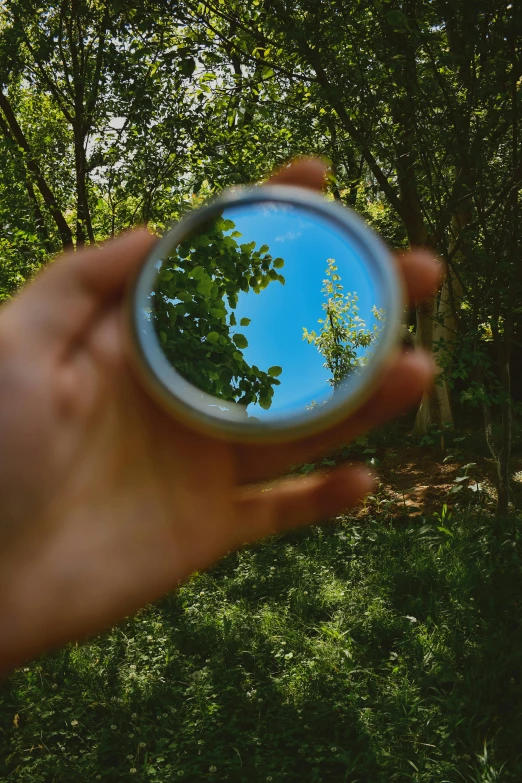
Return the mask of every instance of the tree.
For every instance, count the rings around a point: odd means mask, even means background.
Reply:
[[[318,333],[303,328],[303,337],[309,344],[313,344],[326,361],[324,365],[331,373],[330,384],[336,389],[347,376],[366,364],[371,354],[371,347],[377,340],[381,330],[379,324],[384,318],[384,312],[373,306],[372,313],[376,322],[370,329],[359,315],[358,294],[349,292],[345,294],[334,258],[328,259],[323,289],[326,300],[322,306],[325,313],[324,318],[317,320],[321,327]]]
[[[276,164],[298,153],[322,153],[331,157],[330,195],[361,212],[389,243],[401,246],[424,244],[435,250],[444,262],[446,277],[441,293],[416,309],[416,345],[434,350],[440,370],[435,390],[424,398],[415,423],[418,434],[451,421],[450,391],[455,405],[457,388],[470,404],[476,388],[483,388],[485,419],[506,421],[501,436],[486,423],[485,432],[501,464],[503,487],[508,474],[512,360],[522,328],[518,307],[520,268],[517,228],[522,174],[519,123],[522,68],[520,46],[521,18],[516,5],[493,0],[395,0],[319,3],[314,0],[265,0],[256,4],[242,0],[121,3],[114,0],[65,0],[57,4],[17,0],[0,8],[0,124],[0,188],[7,194],[16,231],[0,229],[5,295],[69,240],[98,241],[140,221],[159,231],[225,185],[261,178]]]
[[[254,6],[240,2],[188,6],[197,22],[219,31],[211,45],[225,54],[233,49],[246,68],[259,56],[277,81],[291,127],[299,127],[291,115],[300,103],[301,122],[314,130],[316,141],[332,152],[337,167],[333,193],[371,216],[376,199],[384,200],[400,221],[410,245],[428,245],[439,252],[447,271],[441,294],[417,308],[416,345],[435,349],[440,371],[435,389],[422,400],[415,427],[419,434],[452,421],[448,386],[457,372],[470,377],[476,369],[472,362],[464,372],[455,348],[470,325],[467,313],[474,310],[469,293],[483,287],[475,284],[479,268],[488,293],[479,308],[481,321],[489,327],[476,338],[481,345],[486,333],[496,334],[498,381],[504,389],[503,440],[509,443],[509,342],[518,315],[500,291],[506,288],[506,253],[487,238],[492,226],[504,225],[513,229],[522,178],[518,116],[521,86],[520,17],[514,4],[469,0],[456,4],[418,0],[393,0],[323,5],[307,0],[291,3],[274,0]],[[499,474],[499,499],[505,495],[508,446],[493,450],[504,466]],[[511,277],[518,279],[515,244],[511,239]]]

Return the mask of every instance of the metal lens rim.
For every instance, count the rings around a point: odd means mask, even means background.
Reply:
[[[169,230],[157,243],[139,273],[131,297],[131,332],[138,365],[146,383],[162,404],[171,412],[199,429],[225,438],[252,441],[272,441],[298,438],[323,430],[357,409],[365,400],[376,385],[384,367],[393,355],[399,333],[403,303],[403,292],[391,253],[375,232],[366,225],[356,213],[310,190],[289,185],[269,185],[260,187],[229,189],[209,204],[192,212]],[[342,234],[358,245],[362,256],[371,268],[380,291],[386,316],[382,333],[371,360],[362,373],[351,377],[337,389],[329,404],[302,413],[274,415],[269,421],[246,421],[237,404],[224,411],[217,407],[218,399],[203,393],[184,378],[169,364],[154,331],[143,329],[144,305],[153,289],[158,272],[158,265],[173,248],[223,210],[263,202],[275,202],[305,209],[336,225]],[[209,413],[208,402],[213,400],[215,413]]]

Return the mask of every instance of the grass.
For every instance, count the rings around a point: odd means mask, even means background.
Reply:
[[[446,512],[392,527],[383,513],[362,527],[349,520],[276,539],[229,556],[209,573],[197,575],[175,594],[87,644],[71,646],[14,673],[0,692],[1,781],[64,783],[82,781],[229,781],[254,783],[284,781],[387,783],[393,781],[490,783],[522,780],[522,576],[520,567],[522,520],[516,519],[500,527],[481,511],[464,510],[456,517]]]

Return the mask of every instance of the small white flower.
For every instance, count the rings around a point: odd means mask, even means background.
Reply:
[[[127,754],[127,759],[132,761],[133,760],[133,756],[134,755],[130,754],[128,756]]]
[[[136,664],[131,664],[130,667],[132,670],[136,670]]]
[[[117,728],[117,726],[113,724],[110,726],[111,730],[116,730]]]
[[[29,667],[25,667],[23,670],[24,672],[28,672],[30,671]]]
[[[307,596],[308,595],[308,591],[305,591],[304,590],[303,595]]]
[[[266,780],[268,781],[272,781],[273,780],[272,776],[267,776]]]
[[[179,776],[177,777],[182,777],[184,773],[183,772],[182,770],[178,770],[177,775]]]
[[[209,767],[209,771],[210,773],[214,773],[217,772],[217,767],[213,765]]]
[[[144,748],[146,747],[146,743],[144,742],[140,742],[139,745],[140,748]]]
[[[96,778],[96,780],[101,780],[101,775],[97,775]]]
[[[131,732],[128,736],[130,737],[128,738],[132,738],[130,739],[134,738],[134,734],[132,733]]]
[[[135,767],[131,767],[133,768],[129,768],[131,769],[129,770],[131,774],[137,773],[137,769]]]
[[[131,719],[137,719],[137,717],[138,717],[136,713],[132,713],[131,717],[133,718]]]
[[[78,725],[78,721],[76,720],[72,720],[71,722],[71,726],[76,726]]]
[[[331,749],[332,752],[337,752],[337,748],[334,746],[332,746]]]
[[[150,635],[149,635],[145,638],[147,638],[147,642],[151,643],[153,641],[153,637]]]

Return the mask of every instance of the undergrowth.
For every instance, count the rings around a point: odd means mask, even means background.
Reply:
[[[392,781],[491,783],[522,780],[522,660],[520,519],[500,526],[482,512],[462,511],[458,518],[447,511],[393,527],[383,514],[361,528],[350,519],[274,539],[229,556],[209,573],[196,575],[176,593],[98,638],[67,648],[15,672],[0,691],[1,780],[45,783],[87,781],[232,781],[250,783],[285,781],[384,783]]]

